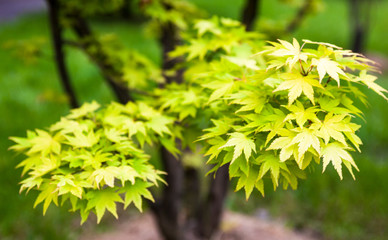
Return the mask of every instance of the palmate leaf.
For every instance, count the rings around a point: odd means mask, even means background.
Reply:
[[[347,148],[342,144],[337,142],[333,142],[328,144],[322,148],[323,168],[323,173],[330,162],[331,162],[340,177],[341,181],[343,177],[342,174],[342,163],[344,163],[347,168],[348,168],[350,172],[354,179],[354,175],[352,171],[352,167],[354,167],[358,172],[358,168],[350,154],[346,151]]]
[[[147,189],[153,185],[151,183],[139,180],[136,180],[136,182],[132,184],[128,184],[123,188],[119,192],[125,193],[124,208],[126,208],[133,202],[136,208],[141,212],[142,212],[142,197],[143,197],[151,201],[154,201],[153,197],[151,193],[151,192]]]
[[[118,218],[116,207],[116,202],[122,203],[123,201],[118,192],[113,188],[104,188],[106,189],[101,189],[97,191],[90,191],[86,194],[86,198],[89,200],[86,209],[87,210],[95,209],[97,217],[97,222],[99,223],[106,210],[107,210],[112,213],[112,215]]]
[[[246,174],[242,174],[239,178],[238,183],[237,181],[236,191],[240,190],[240,189],[244,188],[246,197],[247,201],[248,200],[254,188],[258,189],[264,197],[264,186],[263,181],[259,176],[259,169],[257,166],[253,166],[249,168],[249,172]]]
[[[276,138],[266,150],[276,150],[280,149],[280,153],[279,155],[280,161],[284,162],[290,158],[294,152],[294,145],[292,144],[293,136],[288,136],[286,137],[280,137]]]
[[[388,97],[383,93],[388,93],[388,91],[382,87],[375,83],[375,82],[377,79],[377,77],[372,75],[367,74],[367,72],[366,71],[362,71],[357,79],[359,80],[371,89],[381,96],[386,100],[388,100]]]
[[[319,82],[321,83],[326,74],[327,74],[332,78],[337,81],[339,87],[340,85],[340,81],[339,74],[345,77],[346,78],[348,78],[344,71],[339,67],[341,66],[338,62],[332,61],[330,58],[326,57],[324,58],[314,59],[312,60],[312,64],[316,66],[319,76]]]
[[[242,133],[236,132],[230,134],[229,133],[230,137],[228,140],[221,148],[232,147],[234,147],[234,152],[232,160],[232,162],[236,159],[244,152],[245,157],[246,161],[248,161],[251,155],[252,151],[256,153],[256,146],[252,139],[249,138],[245,135]]]
[[[316,150],[318,154],[321,152],[321,148],[319,139],[317,136],[315,131],[313,130],[307,129],[305,128],[301,130],[297,130],[295,131],[299,132],[292,140],[290,144],[298,144],[298,156],[297,160],[302,158],[304,153],[311,147]]]
[[[280,84],[274,91],[275,92],[284,90],[288,90],[288,104],[291,105],[302,93],[303,92],[312,103],[315,104],[314,99],[314,93],[313,86],[316,87],[323,88],[313,75],[305,76],[304,76],[299,73],[285,73],[280,76],[280,77],[285,80],[285,81]]]
[[[276,43],[270,43],[274,45],[275,49],[270,54],[270,55],[278,57],[282,57],[291,56],[286,60],[286,64],[288,64],[290,68],[293,68],[295,64],[299,61],[303,61],[306,62],[310,53],[305,53],[300,50],[302,50],[300,45],[296,39],[294,38],[292,44],[286,41],[282,40],[277,40],[281,43],[280,44]]]
[[[51,184],[47,182],[43,184],[39,187],[42,189],[36,200],[34,204],[34,207],[36,207],[39,203],[44,202],[43,207],[43,214],[44,216],[51,202],[54,202],[55,205],[58,205],[58,193],[56,192],[57,188],[55,185],[56,184]]]
[[[286,164],[285,163],[280,161],[279,158],[274,155],[270,153],[266,153],[266,154],[261,155],[254,161],[258,164],[261,164],[259,175],[259,178],[263,178],[265,174],[269,171],[271,171],[270,172],[274,187],[275,190],[278,185],[279,185],[279,181],[280,171],[283,170],[287,172],[289,172],[289,171]]]
[[[303,127],[304,125],[307,121],[316,122],[320,122],[316,114],[319,110],[317,107],[312,107],[305,109],[302,103],[298,101],[297,100],[295,105],[291,105],[286,107],[286,108],[293,113],[291,113],[287,115],[284,121],[293,120],[295,120],[299,127]]]
[[[318,129],[317,135],[324,139],[326,145],[328,143],[330,139],[331,138],[342,143],[342,144],[347,145],[346,142],[345,138],[342,132],[351,132],[351,131],[347,125],[343,120],[347,115],[344,114],[340,115],[335,115],[331,113],[330,113],[325,116],[324,122],[323,120],[322,124],[321,122],[314,123],[311,128]]]

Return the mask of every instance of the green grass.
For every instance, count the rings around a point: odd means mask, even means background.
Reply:
[[[75,239],[79,230],[77,219],[63,210],[51,206],[44,218],[42,214],[42,208],[32,209],[35,193],[18,195],[18,185],[20,170],[14,169],[21,158],[6,150],[10,145],[9,136],[25,136],[25,129],[45,128],[68,112],[68,105],[60,100],[63,96],[52,59],[51,47],[49,41],[46,17],[42,15],[26,16],[26,17],[16,22],[0,26],[0,47],[9,41],[21,41],[43,36],[48,39],[42,46],[42,59],[34,64],[26,65],[8,50],[0,50],[0,136],[0,218],[0,239]],[[258,207],[269,208],[274,216],[285,218],[291,226],[299,228],[311,228],[331,239],[388,239],[388,231],[385,227],[388,223],[388,184],[386,176],[388,172],[388,117],[387,104],[382,98],[371,92],[366,90],[371,106],[364,108],[366,123],[359,121],[363,125],[360,134],[364,142],[363,154],[353,154],[362,172],[356,174],[357,181],[353,181],[348,173],[342,182],[331,168],[323,176],[320,169],[315,169],[306,181],[301,182],[299,191],[278,191],[273,193],[269,185],[265,198],[257,197],[247,203],[239,193],[231,196],[228,202],[229,207],[249,212]],[[307,39],[330,42],[345,47],[350,46],[346,1],[328,1],[325,10],[309,18],[295,34],[298,39]],[[113,98],[95,66],[77,50],[68,49],[69,55],[67,60],[76,92],[82,102],[94,99],[102,103],[109,103]],[[131,24],[118,21],[100,21],[93,21],[94,28],[101,33],[115,32],[124,45],[135,49],[153,59],[156,63],[160,63],[160,50],[156,42],[144,34],[144,26],[139,23]],[[388,36],[385,25],[388,21],[388,3],[382,1],[375,7],[367,46],[368,50],[388,56],[388,46],[384,41]],[[238,18],[243,1],[205,0],[191,0],[195,3],[213,13],[228,17]],[[260,15],[264,18],[277,19],[291,18],[295,12],[273,0],[264,0]],[[388,89],[388,76],[384,76],[379,82]]]

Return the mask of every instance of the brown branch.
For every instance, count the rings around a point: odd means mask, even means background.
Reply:
[[[246,0],[245,5],[243,9],[241,17],[241,21],[245,26],[247,31],[251,31],[253,28],[255,20],[258,16],[259,11],[258,7],[260,6],[260,1],[258,0]]]
[[[288,25],[287,24],[286,31],[287,33],[291,33],[295,31],[298,27],[299,28],[302,22],[307,15],[312,5],[314,0],[305,0],[304,3],[299,10],[295,16]]]
[[[54,50],[55,60],[61,84],[67,95],[71,108],[75,108],[79,107],[78,101],[77,101],[74,90],[72,86],[66,65],[65,60],[65,54],[63,50],[63,46],[64,44],[62,36],[62,29],[60,25],[59,14],[59,8],[58,4],[56,0],[47,0],[48,11],[49,15],[49,19],[53,46]]]
[[[115,94],[119,102],[123,103],[127,103],[129,101],[133,101],[129,93],[129,89],[124,86],[120,85],[122,74],[113,65],[113,64],[106,60],[110,57],[104,52],[103,47],[100,42],[97,41],[96,38],[87,22],[79,13],[74,13],[69,16],[73,22],[72,27],[77,36],[81,39],[84,51],[89,57],[99,68],[103,76]]]

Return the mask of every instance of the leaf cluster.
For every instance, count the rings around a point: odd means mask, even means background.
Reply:
[[[23,168],[23,175],[27,175],[21,183],[21,191],[35,189],[40,192],[35,204],[44,203],[43,211],[45,212],[51,203],[58,204],[63,204],[69,199],[72,211],[80,211],[83,223],[91,212],[95,212],[99,222],[106,209],[117,217],[116,208],[116,203],[123,203],[126,208],[132,201],[138,209],[142,210],[142,198],[154,200],[148,188],[158,185],[158,182],[163,181],[161,177],[162,172],[156,169],[149,161],[150,156],[143,149],[144,144],[152,144],[160,141],[168,143],[173,140],[172,136],[172,130],[173,119],[164,116],[158,111],[144,103],[122,105],[114,102],[102,110],[96,102],[84,104],[80,109],[73,109],[70,114],[66,116],[46,130],[28,131],[26,138],[13,137],[10,139],[17,143],[10,148],[23,154],[27,157],[17,166]]]

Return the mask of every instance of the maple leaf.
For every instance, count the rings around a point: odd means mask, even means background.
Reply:
[[[100,139],[100,135],[99,134],[95,134],[94,131],[90,131],[86,136],[83,132],[79,131],[74,131],[74,137],[67,135],[65,135],[65,138],[69,141],[65,143],[74,147],[74,148],[78,148],[91,147],[96,144],[99,140]]]
[[[55,184],[51,184],[45,183],[45,184],[41,186],[42,190],[38,196],[34,204],[34,208],[40,203],[44,201],[43,210],[43,214],[44,216],[51,202],[54,202],[55,205],[58,205],[58,193],[56,192],[56,188]]]
[[[231,92],[231,91],[235,86],[235,82],[232,80],[228,80],[230,81],[212,81],[211,83],[205,84],[204,83],[204,87],[206,87],[215,90],[210,96],[208,103],[223,97]]]
[[[281,78],[285,80],[285,81],[280,84],[273,92],[275,92],[283,90],[289,90],[288,96],[289,100],[289,105],[291,105],[302,93],[302,91],[313,104],[314,104],[314,93],[313,86],[321,88],[323,88],[317,80],[312,76],[304,76],[298,73],[286,73],[281,75]]]
[[[289,169],[287,167],[286,163],[279,161],[279,159],[275,156],[272,154],[267,154],[269,153],[261,155],[255,160],[255,163],[260,164],[261,164],[259,175],[260,180],[268,171],[270,171],[272,180],[274,185],[274,190],[278,186],[279,182],[280,171],[283,170],[289,173]]]
[[[37,129],[36,131],[37,135],[33,138],[29,140],[30,143],[32,147],[31,147],[27,153],[28,155],[34,153],[40,152],[44,155],[49,154],[47,153],[53,152],[59,154],[61,150],[61,146],[59,142],[54,139],[48,132],[41,130]]]
[[[301,159],[303,154],[311,147],[313,147],[319,154],[321,150],[320,146],[320,142],[317,136],[316,137],[316,132],[309,129],[302,129],[293,139],[290,144],[298,144],[298,159]]]
[[[340,142],[345,145],[347,145],[346,142],[344,135],[340,132],[347,131],[349,131],[346,125],[343,121],[343,120],[347,115],[344,114],[340,115],[335,115],[332,113],[328,113],[325,117],[324,121],[322,123],[320,122],[314,123],[311,128],[318,129],[320,130],[317,133],[318,136],[324,139],[326,145],[328,143],[331,137],[332,138]]]
[[[204,131],[208,132],[200,137],[199,140],[204,140],[225,134],[228,132],[231,127],[231,125],[233,122],[229,119],[225,119],[227,118],[220,120],[211,119],[212,123],[215,125],[214,127],[205,129]]]
[[[322,149],[323,167],[323,171],[321,172],[324,172],[329,163],[332,163],[335,169],[338,173],[340,177],[341,181],[343,177],[342,174],[342,163],[346,164],[354,179],[354,176],[350,167],[353,166],[358,172],[358,168],[350,154],[344,149],[348,149],[343,144],[336,142],[332,143],[330,143],[323,147]]]
[[[96,111],[101,106],[95,101],[94,101],[90,103],[84,103],[80,108],[72,109],[70,114],[67,117],[67,118],[72,119],[76,119],[85,116],[90,113]]]
[[[319,80],[320,84],[321,82],[327,73],[331,78],[332,78],[337,81],[338,85],[339,86],[340,86],[340,82],[339,75],[340,74],[347,78],[348,78],[344,71],[339,67],[341,65],[337,62],[333,61],[330,58],[326,57],[325,58],[315,59],[312,60],[312,64],[316,66],[319,76]]]
[[[118,218],[116,206],[116,202],[122,203],[123,201],[119,194],[115,189],[111,188],[107,188],[105,189],[101,189],[97,191],[89,191],[86,195],[86,199],[90,200],[88,201],[86,209],[88,210],[95,209],[97,217],[97,223],[99,223],[105,212],[107,210],[112,213],[112,214],[116,219]]]
[[[294,64],[301,60],[302,61],[306,62],[309,55],[312,55],[309,53],[305,53],[301,51],[301,48],[297,40],[294,38],[292,44],[286,41],[282,40],[277,40],[282,44],[279,46],[283,46],[281,48],[276,50],[271,53],[270,54],[270,55],[279,57],[290,56],[286,61],[286,65],[287,63],[291,69],[292,68]]]
[[[133,184],[127,184],[120,192],[126,193],[125,194],[124,207],[125,209],[133,202],[136,208],[141,212],[142,212],[142,197],[143,197],[151,201],[154,201],[153,197],[150,192],[147,188],[151,186],[152,186],[152,184],[148,182],[138,180]]]
[[[252,151],[256,152],[256,146],[252,139],[249,138],[245,135],[242,133],[237,132],[229,134],[231,136],[227,142],[222,146],[219,148],[223,148],[233,146],[234,148],[234,154],[232,160],[232,162],[237,158],[244,152],[245,157],[247,162],[248,161],[251,155]]]
[[[255,113],[260,113],[264,106],[267,101],[268,100],[259,93],[261,92],[245,91],[240,91],[237,93],[235,93],[230,96],[231,97],[229,98],[234,100],[230,103],[232,104],[236,104],[243,105],[241,108],[236,111],[236,113],[247,111],[254,110]]]
[[[293,136],[288,136],[284,137],[280,137],[276,138],[266,150],[276,150],[280,149],[280,153],[279,155],[280,161],[284,162],[285,161],[289,159],[294,152],[294,145],[292,144]]]
[[[247,201],[248,200],[252,192],[255,187],[264,195],[264,187],[262,179],[259,178],[259,171],[258,167],[255,166],[250,168],[248,173],[247,175],[243,174],[240,176],[238,182],[237,181],[236,191],[241,190],[239,189],[244,188],[246,197]]]
[[[315,107],[311,107],[307,109],[305,109],[302,103],[298,101],[296,101],[296,105],[292,105],[287,107],[285,107],[293,113],[288,114],[285,119],[284,121],[292,120],[296,120],[296,123],[301,127],[309,120],[313,122],[321,122],[318,118],[315,113],[319,111],[320,110]]]
[[[94,182],[97,187],[99,188],[101,182],[111,187],[114,187],[114,183],[115,177],[116,175],[120,174],[120,169],[116,168],[118,167],[108,166],[110,167],[102,168],[98,169],[94,171],[90,177],[91,180],[92,178]]]
[[[388,91],[382,87],[375,83],[375,82],[377,79],[377,77],[372,75],[367,74],[365,70],[363,71],[361,71],[360,76],[357,78],[363,83],[371,89],[381,96],[386,100],[388,100],[388,97],[383,93],[388,93]]]
[[[210,32],[216,35],[220,35],[222,32],[221,30],[215,22],[213,22],[217,20],[216,18],[212,18],[213,21],[209,20],[200,20],[196,22],[194,26],[198,31],[198,37],[201,37],[204,33],[209,32]]]
[[[342,49],[342,48],[337,46],[333,44],[322,42],[317,42],[305,39],[302,40],[302,41],[308,44],[314,44],[321,45],[329,47],[336,49]]]

